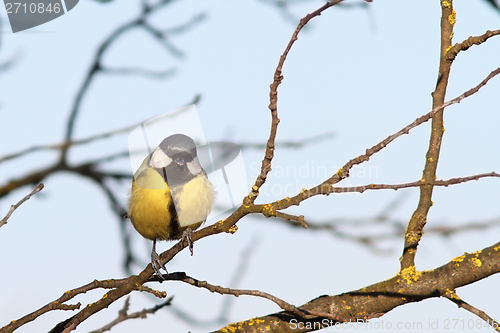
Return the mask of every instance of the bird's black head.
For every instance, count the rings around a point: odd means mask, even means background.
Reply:
[[[194,141],[190,137],[183,134],[174,134],[164,139],[151,155],[150,164],[153,167],[158,171],[170,186],[175,186],[183,184],[187,182],[203,171],[197,157],[196,146]]]
[[[159,146],[165,154],[169,157],[177,164],[181,166],[192,161],[197,155],[195,142],[188,136],[181,134],[175,134],[168,137],[161,142]]]

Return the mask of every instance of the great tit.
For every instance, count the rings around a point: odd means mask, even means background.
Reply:
[[[164,139],[155,150],[148,155],[135,173],[132,185],[129,202],[129,216],[134,227],[142,236],[153,241],[151,256],[152,265],[157,275],[161,278],[160,268],[167,269],[160,262],[155,248],[157,240],[176,240],[186,237],[192,253],[191,231],[195,230],[200,227],[210,213],[215,196],[215,192],[212,183],[208,180],[207,175],[201,166],[198,158],[195,142],[188,136],[181,134],[174,134]]]

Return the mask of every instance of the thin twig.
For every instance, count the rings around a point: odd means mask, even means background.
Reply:
[[[150,24],[146,22],[143,22],[141,26],[144,30],[150,33],[153,37],[157,39],[160,44],[170,53],[176,57],[179,58],[183,58],[185,55],[182,51],[176,48],[173,44],[168,41],[167,37],[167,33],[158,29],[154,27]]]
[[[162,32],[167,34],[170,35],[178,34],[186,32],[193,28],[196,24],[198,24],[202,22],[206,19],[208,15],[205,13],[200,13],[192,17],[188,22],[178,25],[180,26],[164,29],[163,28]]]
[[[218,293],[222,295],[233,295],[237,297],[245,295],[260,297],[270,300],[276,304],[285,311],[290,312],[305,318],[322,317],[343,322],[347,322],[350,318],[345,318],[329,313],[301,309],[277,297],[263,291],[255,290],[234,289],[210,284],[205,281],[200,281],[187,275],[185,276],[180,276],[176,279],[171,278],[168,280],[176,280],[184,282],[196,287],[206,289],[213,293]],[[168,279],[168,274],[164,276]]]
[[[32,321],[46,313],[57,309],[66,310],[72,310],[79,309],[80,303],[73,305],[62,304],[78,295],[88,292],[88,291],[101,288],[106,289],[111,289],[126,285],[131,278],[118,279],[111,279],[99,281],[95,280],[85,285],[78,288],[67,291],[60,297],[56,300],[47,304],[36,310],[18,319],[13,321],[4,327],[0,328],[0,332],[11,332],[19,327]]]
[[[474,314],[483,320],[495,330],[495,331],[500,332],[500,323],[481,310],[464,301],[457,295],[455,290],[448,290],[443,296],[458,305],[458,307],[462,308]]]
[[[342,217],[319,221],[314,221],[308,220],[308,229],[312,231],[325,231],[340,239],[357,243],[381,254],[388,254],[388,250],[377,247],[375,243],[393,239],[402,239],[399,237],[404,236],[407,220],[392,218],[388,216],[384,216],[382,221],[379,217],[359,218],[346,218]],[[450,223],[433,219],[432,222],[433,226],[426,227],[426,235],[436,235],[442,237],[448,237],[454,234],[464,233],[473,231],[488,230],[500,226],[500,216],[482,221],[467,221],[463,223],[456,222]],[[377,234],[373,234],[371,226],[382,223],[392,229]],[[302,227],[297,221],[284,219],[271,219],[272,222],[286,223],[290,226],[295,228]],[[267,219],[262,215],[254,215],[253,217],[259,219]],[[367,227],[367,232],[363,233],[363,227]],[[352,232],[345,231],[344,229],[352,229]]]
[[[456,13],[453,8],[453,0],[440,1],[441,8],[440,27],[440,42],[439,65],[437,76],[437,81],[435,89],[432,93],[432,108],[440,108],[433,114],[431,125],[430,138],[425,158],[425,162],[422,177],[423,180],[434,180],[436,177],[438,164],[443,140],[444,130],[443,124],[444,122],[445,98],[453,61],[448,59],[446,55],[447,51],[452,47],[452,40],[454,33],[454,26],[456,22]],[[420,195],[418,204],[411,217],[406,228],[403,251],[400,261],[401,271],[415,266],[415,258],[417,253],[417,249],[424,232],[424,228],[427,222],[430,209],[433,204],[432,200],[433,186],[420,187]],[[476,91],[482,86],[480,84]],[[472,90],[470,94],[476,92]],[[489,79],[488,77],[483,86]]]
[[[10,60],[0,63],[0,73],[7,71],[12,68],[15,64],[15,61],[11,60]]]
[[[22,204],[26,201],[30,199],[33,195],[39,192],[44,188],[44,184],[40,183],[36,188],[14,205],[11,205],[9,212],[6,215],[1,221],[0,219],[0,227],[1,227],[6,224],[8,220],[15,210]]]
[[[272,120],[270,133],[265,153],[262,162],[261,171],[252,187],[251,191],[243,201],[246,206],[254,203],[259,194],[259,190],[266,180],[267,176],[271,169],[271,163],[274,156],[275,146],[275,140],[277,132],[277,128],[280,121],[277,112],[278,94],[277,90],[283,79],[282,69],[288,55],[293,45],[298,38],[298,35],[303,28],[309,21],[315,17],[320,16],[323,11],[341,2],[343,0],[333,0],[326,3],[318,9],[302,18],[299,23],[279,60],[278,64],[275,71],[273,81],[270,87],[270,101],[269,108],[271,112]]]
[[[101,60],[105,52],[118,37],[124,33],[140,25],[143,18],[139,17],[121,26],[117,29],[107,38],[102,43],[98,48],[92,63],[80,88],[77,94],[72,107],[68,121],[65,136],[65,141],[68,142],[72,141],[73,133],[76,119],[81,108],[82,101],[89,88],[91,83],[96,76],[96,73],[100,72],[101,64]],[[63,162],[66,158],[67,148],[61,149],[61,159]]]
[[[116,40],[124,33],[135,28],[142,28],[149,33],[155,38],[173,55],[178,57],[182,57],[182,53],[174,47],[171,43],[167,41],[167,34],[159,31],[147,22],[147,18],[157,10],[172,2],[164,0],[151,5],[147,3],[143,4],[142,12],[135,18],[119,27],[106,38],[99,46],[89,69],[74,101],[70,114],[66,128],[65,139],[66,142],[71,142],[73,135],[76,119],[80,111],[83,99],[87,92],[97,73],[101,72],[103,68],[102,61],[105,53]],[[64,146],[61,150],[61,154],[60,158],[61,162],[65,162],[68,148]]]
[[[273,211],[283,210],[294,205],[300,205],[301,202],[313,196],[326,193],[323,187],[330,189],[333,185],[348,177],[350,169],[354,166],[369,160],[370,157],[380,151],[393,141],[404,134],[408,134],[410,130],[429,120],[446,105],[451,105],[457,103],[479,91],[489,80],[500,73],[500,67],[492,72],[482,81],[475,87],[454,99],[450,101],[434,107],[429,113],[418,118],[413,122],[394,134],[391,135],[374,146],[366,150],[366,153],[355,158],[349,161],[338,171],[333,176],[317,186],[307,190],[305,189],[298,194],[292,197],[287,197],[267,205],[254,205],[249,198],[252,195],[252,191],[245,199],[242,205],[235,210],[230,216],[223,220],[218,222],[212,226],[203,229],[193,234],[193,241],[215,234],[223,232],[232,232],[237,221],[249,214],[256,213],[262,213],[267,210],[265,215],[274,216]],[[160,255],[160,261],[165,264],[170,257],[166,252]],[[435,179],[433,177],[428,179]]]
[[[81,139],[68,141],[57,144],[35,146],[1,157],[0,162],[2,162],[28,154],[33,152],[47,150],[55,150],[68,149],[73,146],[87,144],[99,140],[111,137],[119,134],[128,133],[133,129],[139,126],[145,122],[145,120],[133,124],[107,131]],[[187,110],[186,108],[181,108],[173,112],[172,112],[156,120],[150,120],[150,125],[158,121],[159,121],[176,117]],[[196,95],[191,102],[185,105],[189,105],[198,103],[201,97],[200,95]],[[128,154],[128,152],[123,152],[122,154]]]
[[[405,188],[417,187],[426,186],[446,186],[453,185],[462,183],[487,177],[500,177],[500,174],[493,172],[464,177],[456,178],[445,180],[423,181],[421,180],[409,183],[397,184],[372,184],[360,186],[346,187],[331,187],[330,193],[348,193],[357,192],[362,193],[368,190],[373,190],[388,189],[397,190]],[[329,194],[328,192],[323,194]]]
[[[90,143],[99,140],[108,138],[117,135],[127,133],[144,123],[146,121],[143,121],[108,131],[107,131],[81,139],[55,144],[34,146],[0,157],[0,162],[4,162],[34,152],[48,150],[59,150],[69,146],[76,146]],[[276,147],[297,149],[312,144],[333,138],[334,134],[331,132],[321,134],[308,137],[306,137],[299,140],[287,140],[276,142]],[[89,163],[94,164],[111,161],[118,158],[129,157],[129,150],[111,154],[110,155],[91,160]],[[242,149],[261,149],[266,147],[266,143],[240,142],[236,144]],[[160,121],[178,116],[181,113],[189,109],[181,108],[167,117],[166,115],[156,120],[155,119],[149,120],[151,125],[156,121]],[[188,105],[199,103],[200,95],[196,95]]]
[[[355,231],[351,233],[343,231],[338,222],[353,223],[353,225],[360,222],[373,223],[373,219],[339,219],[315,222],[307,221],[307,229],[313,231],[325,231],[337,238],[353,242],[366,247],[371,251],[386,255],[390,253],[390,251],[376,246],[376,241],[380,241],[388,239],[398,238],[405,233],[400,230],[390,234],[365,235],[360,232],[360,227],[355,227]],[[282,218],[284,219],[272,219],[271,222],[284,222],[293,227],[298,228],[303,228],[303,225],[294,219]],[[262,215],[255,215],[254,218],[261,219],[267,218]],[[282,217],[278,214],[282,212],[277,212],[276,217]],[[401,224],[402,226],[405,221],[402,221]]]
[[[500,34],[500,29],[492,31],[487,30],[485,34],[478,36],[472,36],[460,43],[457,43],[447,51],[447,59],[451,61],[455,59],[459,52],[468,50],[471,46],[480,44],[484,42],[491,37],[495,36]]]
[[[309,227],[305,220],[303,215],[297,216],[281,212],[277,211],[276,212],[275,216],[283,219],[287,221],[295,221],[299,224],[304,228],[306,229]]]
[[[224,297],[220,307],[219,314],[212,319],[206,320],[199,319],[192,314],[179,308],[174,305],[170,306],[168,310],[179,319],[185,322],[190,326],[203,327],[205,328],[210,326],[217,325],[226,324],[229,320],[230,311],[235,300],[233,297]],[[231,288],[235,288],[238,287],[250,266],[250,262],[260,243],[260,239],[258,236],[254,236],[249,242],[247,246],[241,252],[237,267],[233,271],[233,275],[228,283]],[[185,273],[179,274],[175,272],[173,276],[179,279],[185,277]]]
[[[101,72],[105,74],[118,75],[134,75],[157,79],[163,79],[168,78],[176,74],[176,69],[160,70],[152,70],[140,68],[118,68],[102,67]]]
[[[377,237],[385,239],[389,237],[387,235],[377,236],[360,236],[359,233],[352,235],[340,231],[337,226],[331,223],[314,224],[307,224],[304,220],[304,216],[297,216],[277,211],[283,207],[283,203],[289,204],[291,200],[283,199],[270,204],[258,205],[254,206],[255,211],[260,213],[267,218],[270,217],[277,217],[289,222],[293,221],[291,225],[296,226],[300,225],[305,228],[309,227],[313,230],[327,230],[339,238],[355,241],[368,246],[373,247],[373,242]],[[348,193],[357,192],[362,193],[368,190],[373,190],[390,189],[395,190],[414,187],[431,186],[448,186],[488,177],[500,177],[500,173],[490,172],[466,177],[454,178],[446,180],[423,181],[421,180],[409,183],[388,185],[386,184],[372,184],[360,186],[346,187],[340,187],[324,186],[320,188],[321,192],[316,194],[328,195],[332,193]],[[403,231],[399,227],[397,235],[400,235]]]
[[[153,314],[162,308],[166,306],[170,306],[173,298],[173,296],[168,298],[167,300],[151,308],[147,309],[143,309],[143,310],[128,314],[128,312],[130,305],[130,295],[125,300],[123,308],[119,311],[116,319],[105,325],[99,329],[92,331],[88,333],[102,333],[108,331],[110,331],[113,327],[122,322],[130,319],[134,319],[138,318],[145,319],[148,314]]]
[[[490,72],[490,74],[476,86],[467,91],[461,95],[445,103],[432,111],[435,113],[441,108],[445,108],[451,105],[459,103],[464,99],[476,93],[477,92],[488,83],[488,81],[497,75],[500,74],[500,67]]]
[[[258,235],[254,235],[246,246],[241,252],[239,258],[238,262],[238,266],[234,270],[233,275],[228,283],[231,288],[237,288],[240,284],[243,279],[247,274],[248,269],[249,271],[250,264],[261,243],[261,239]],[[224,298],[221,307],[221,311],[219,317],[219,322],[222,323],[226,322],[229,315],[229,312],[234,301],[234,298],[230,297]]]
[[[295,140],[277,141],[275,143],[275,147],[286,148],[301,148],[308,145],[330,139],[334,137],[334,132],[328,132],[326,133],[320,134]],[[266,148],[268,144],[261,143],[243,142],[239,142],[238,145],[241,149],[259,149]]]
[[[349,161],[331,177],[315,187],[305,190],[305,189],[295,196],[286,198],[273,203],[273,208],[277,210],[282,210],[293,205],[298,205],[307,198],[317,195],[327,193],[331,187],[333,185],[348,177],[350,169],[355,166],[367,161],[375,154],[379,152],[392,142],[401,136],[408,133],[414,128],[422,124],[430,119],[440,110],[451,105],[459,103],[464,99],[474,94],[484,87],[488,81],[500,73],[500,67],[493,71],[483,80],[476,86],[457,97],[432,109],[431,111],[417,119],[397,132],[389,136],[377,144],[366,150],[365,154],[363,154]]]

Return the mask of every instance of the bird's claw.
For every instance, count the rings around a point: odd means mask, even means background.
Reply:
[[[188,228],[183,231],[182,240],[186,239],[188,246],[188,247],[190,251],[192,257],[193,255],[193,247],[192,234],[192,230],[189,228]]]
[[[151,254],[151,261],[152,267],[154,271],[160,280],[160,281],[164,281],[165,279],[160,271],[161,268],[163,268],[168,275],[168,272],[165,265],[160,262],[159,256],[156,252],[154,248]]]

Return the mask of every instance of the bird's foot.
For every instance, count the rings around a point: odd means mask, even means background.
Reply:
[[[160,280],[160,281],[164,281],[165,279],[160,271],[161,268],[163,268],[168,275],[168,272],[164,264],[163,266],[159,258],[159,256],[153,248],[153,250],[151,254],[151,261],[152,267],[154,271]]]
[[[183,232],[181,240],[182,242],[185,238],[186,239],[188,246],[189,249],[192,257],[193,254],[193,247],[192,234],[192,230],[189,228],[188,228],[183,231]]]

